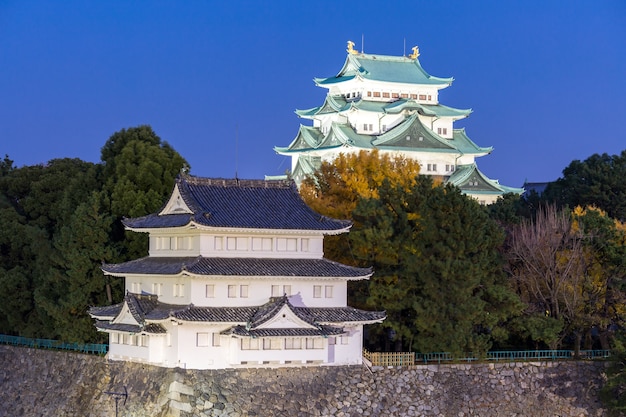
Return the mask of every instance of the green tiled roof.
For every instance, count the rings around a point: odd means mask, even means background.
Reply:
[[[473,111],[470,109],[458,109],[438,104],[423,104],[411,99],[400,99],[393,102],[369,101],[370,100],[359,99],[348,102],[344,97],[336,95],[327,95],[324,105],[308,109],[300,110],[296,110],[296,114],[301,117],[310,119],[318,115],[334,113],[340,113],[352,109],[356,109],[370,112],[396,114],[406,110],[413,110],[425,116],[438,117],[451,117],[457,120],[468,116]]]
[[[326,150],[345,146],[349,146],[364,149],[372,149],[371,136],[357,134],[348,124],[333,123],[327,135],[323,135],[318,128],[302,126],[297,136],[288,147],[274,147],[275,152],[282,154],[302,153],[313,150]]]
[[[342,70],[334,77],[324,78],[315,78],[316,85],[325,86],[350,80],[356,76],[370,80],[421,85],[437,85],[444,86],[449,85],[453,82],[453,78],[440,78],[429,75],[422,67],[418,59],[411,59],[406,57],[379,55],[358,53],[356,54],[348,54]]]
[[[459,165],[455,171],[447,181],[461,189],[465,194],[480,195],[501,195],[507,193],[511,193],[520,194],[524,191],[523,188],[514,188],[501,185],[497,180],[490,179],[477,168],[476,164],[469,164],[467,165]]]
[[[275,151],[280,154],[304,153],[314,150],[327,150],[344,146],[365,149],[381,148],[379,149],[427,152],[445,152],[478,155],[484,155],[489,153],[494,149],[490,147],[479,147],[466,135],[464,129],[454,129],[452,139],[444,138],[436,134],[422,124],[417,115],[413,114],[404,121],[392,129],[378,136],[357,134],[349,124],[333,123],[328,134],[324,136],[318,128],[302,126],[297,136],[288,147],[274,147]]]

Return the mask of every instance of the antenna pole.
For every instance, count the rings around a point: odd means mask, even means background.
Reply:
[[[235,154],[235,178],[238,178],[238,122],[236,125],[236,129]]]
[[[364,34],[362,34],[362,48],[361,53],[364,53]]]

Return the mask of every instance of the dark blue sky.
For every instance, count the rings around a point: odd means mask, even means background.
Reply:
[[[524,181],[554,181],[574,158],[582,160],[595,153],[617,154],[626,148],[626,2],[622,0],[570,1],[336,1],[223,1],[58,1],[0,0],[0,157],[7,153],[17,166],[44,163],[53,158],[74,157],[98,163],[101,148],[114,131],[147,123],[189,161],[195,176],[255,178],[284,173],[290,160],[273,152],[274,145],[287,146],[296,135],[300,121],[293,111],[322,104],[326,91],[314,85],[312,78],[336,75],[345,60],[347,40],[369,53],[400,55],[419,44],[421,65],[433,76],[454,77],[456,81],[439,95],[442,104],[475,110],[468,119],[457,122],[479,146],[494,146],[494,153],[477,160],[482,172],[508,186],[521,186]]]

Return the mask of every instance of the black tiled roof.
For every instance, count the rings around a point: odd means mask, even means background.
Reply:
[[[128,274],[137,273],[175,275],[185,271],[195,274],[208,276],[212,275],[229,276],[254,276],[325,277],[354,278],[369,277],[372,273],[372,268],[356,268],[325,259],[283,259],[261,258],[216,258],[194,257],[146,257],[139,259],[119,264],[106,264],[102,266],[103,271],[112,274]]]
[[[103,320],[96,320],[95,327],[99,330],[110,330],[133,333],[139,333],[143,332],[147,333],[158,334],[166,333],[166,329],[162,325],[153,323],[147,324],[143,327],[138,325],[119,323],[111,323],[107,321]]]
[[[301,198],[293,181],[261,180],[217,179],[194,177],[181,174],[176,181],[183,200],[194,214],[178,214],[158,215],[157,213],[142,217],[123,220],[124,225],[130,228],[155,228],[183,226],[191,222],[212,227],[234,227],[238,228],[339,231],[350,226],[350,221],[332,219],[314,212]]]
[[[345,333],[342,329],[326,326],[319,328],[271,328],[248,330],[243,326],[236,326],[221,332],[221,334],[255,338],[266,337],[299,337],[326,336],[339,335]]]
[[[257,329],[264,323],[276,315],[284,306],[288,306],[297,317],[314,327],[316,334],[322,334],[326,335],[337,334],[329,325],[350,322],[368,323],[381,322],[385,317],[385,313],[360,310],[350,307],[310,308],[293,306],[286,296],[273,298],[267,303],[261,306],[247,307],[196,307],[192,305],[171,305],[158,302],[156,296],[141,294],[126,293],[125,302],[107,307],[106,314],[96,314],[106,308],[92,308],[89,313],[96,318],[96,328],[103,329],[125,331],[137,333],[143,331],[151,333],[162,333],[166,330],[158,323],[154,323],[162,320],[173,319],[192,322],[205,322],[240,323],[232,329],[233,334],[240,335],[244,332],[259,331],[270,331],[270,329]],[[142,311],[137,313],[139,325],[123,324],[112,324],[107,318],[120,313],[125,303]]]
[[[314,317],[317,322],[322,323],[360,322],[379,322],[385,319],[386,315],[385,311],[369,311],[361,310],[347,306],[346,307],[320,308],[296,307],[295,310],[303,310],[308,314]]]
[[[251,318],[259,307],[191,307],[172,312],[171,317],[184,321],[203,322],[216,322],[239,323],[245,323]]]

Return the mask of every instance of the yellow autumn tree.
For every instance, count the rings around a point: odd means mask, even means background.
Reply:
[[[353,219],[352,214],[360,198],[378,198],[378,190],[385,180],[389,181],[392,186],[400,185],[407,190],[414,186],[421,167],[417,161],[398,155],[391,155],[387,153],[381,153],[377,150],[346,154],[342,153],[332,162],[323,162],[320,168],[313,175],[306,178],[300,188],[300,193],[306,203],[318,213],[334,218],[343,219]],[[352,265],[357,264],[350,252],[347,236],[343,234],[338,236],[329,236],[324,239],[325,255],[330,259]]]
[[[584,248],[582,257],[585,267],[583,280],[579,289],[583,302],[578,313],[579,321],[583,330],[579,337],[584,337],[584,347],[591,348],[591,339],[592,328],[597,332],[602,349],[610,349],[609,337],[612,328],[622,328],[626,320],[626,295],[624,291],[626,283],[626,225],[618,220],[612,219],[604,211],[593,206],[583,208],[579,206],[574,209],[572,227],[573,232],[580,234],[584,243]]]

